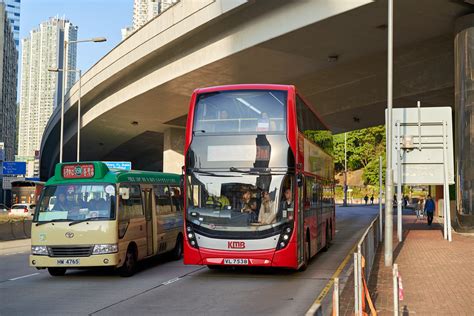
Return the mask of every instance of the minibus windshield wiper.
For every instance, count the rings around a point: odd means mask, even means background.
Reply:
[[[67,222],[71,220],[65,219],[53,219],[49,221],[44,221],[38,222],[37,221],[36,226],[40,226],[41,225],[50,223],[55,222]]]
[[[108,220],[112,218],[104,216],[103,216],[101,217],[95,217],[83,219],[74,221],[69,224],[69,226],[70,226],[84,222],[88,221],[103,220]]]

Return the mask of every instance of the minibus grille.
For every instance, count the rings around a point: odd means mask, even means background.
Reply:
[[[53,247],[48,247],[48,252],[50,257],[87,257],[91,255],[92,251],[92,246],[70,246],[66,247],[60,246],[51,246]]]

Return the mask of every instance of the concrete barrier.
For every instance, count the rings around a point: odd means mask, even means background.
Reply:
[[[31,220],[21,220],[19,221],[11,221],[5,222],[0,224],[0,241],[4,241],[29,238],[31,237]]]

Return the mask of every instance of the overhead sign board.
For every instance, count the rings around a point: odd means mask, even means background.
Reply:
[[[449,184],[454,184],[454,165],[452,124],[452,109],[449,107],[416,107],[412,108],[393,108],[392,140],[392,168],[396,172],[399,161],[401,168],[401,184],[437,184],[441,185],[445,183],[444,179],[444,162],[446,162],[447,180]],[[398,183],[398,173],[394,172],[394,183]],[[396,158],[400,151],[400,159]]]
[[[10,177],[4,176],[2,179],[2,188],[5,190],[11,190],[12,188],[12,183],[16,181],[23,181],[26,179],[23,177]]]
[[[2,174],[5,175],[25,175],[26,173],[26,162],[13,162],[6,161],[2,162]]]
[[[109,169],[119,169],[130,170],[132,169],[132,165],[131,162],[125,161],[105,161],[102,163],[106,164]]]

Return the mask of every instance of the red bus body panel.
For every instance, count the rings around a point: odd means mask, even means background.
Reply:
[[[195,248],[190,245],[186,232],[184,243],[184,263],[195,265],[224,265],[224,259],[249,259],[249,266],[281,267],[295,269],[299,268],[298,259],[298,216],[296,214],[303,211],[304,205],[299,205],[298,197],[294,202],[295,211],[294,226],[290,241],[284,249],[278,250],[273,249],[249,251],[221,250],[202,248]],[[299,132],[297,124],[296,101],[297,91],[293,85],[264,84],[238,84],[234,85],[219,86],[196,89],[193,93],[190,102],[187,121],[185,139],[185,157],[192,140],[192,133],[194,118],[194,108],[198,94],[222,91],[243,90],[277,90],[288,91],[287,118],[287,127],[286,131],[288,143],[295,157],[296,171],[304,174],[304,169],[300,166],[304,166],[304,137]],[[304,219],[304,231],[310,230],[311,250],[311,257],[318,251],[316,243],[318,234],[317,227],[317,216],[311,216]],[[324,216],[321,227],[322,231],[325,231],[327,223],[331,221],[331,236],[334,236],[335,228],[335,209],[332,214]],[[326,243],[326,238],[324,234],[322,236],[322,244]],[[186,191],[187,189],[185,184],[184,189],[184,197],[186,197]],[[185,211],[187,202],[185,198],[184,201]],[[186,210],[184,216],[186,219]],[[184,222],[186,226],[186,220]]]

